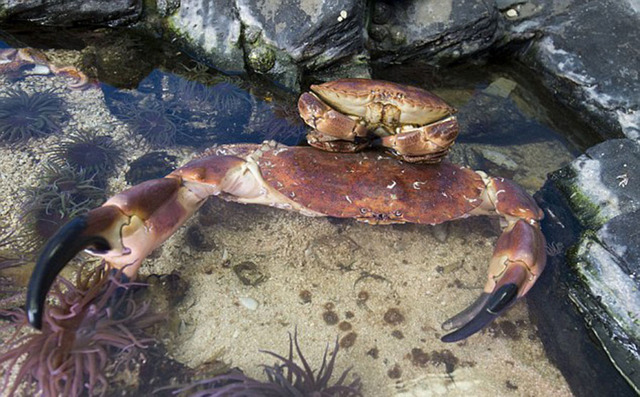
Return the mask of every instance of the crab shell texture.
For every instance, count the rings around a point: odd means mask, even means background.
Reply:
[[[265,152],[257,160],[264,179],[271,187],[290,199],[306,208],[332,217],[353,218],[373,224],[398,223],[407,222],[429,224],[438,224],[449,220],[463,217],[480,204],[479,198],[485,187],[480,175],[468,169],[446,162],[430,167],[408,164],[393,158],[372,153],[347,154],[322,152],[309,147],[302,150],[273,150]],[[377,161],[366,161],[373,156]]]
[[[450,106],[437,96],[421,88],[384,81],[364,79],[341,79],[317,85],[312,85],[310,89],[329,105],[345,114],[366,118],[367,114],[367,105],[374,103],[393,105],[400,110],[399,123],[413,125],[426,125],[456,113],[456,109]]]

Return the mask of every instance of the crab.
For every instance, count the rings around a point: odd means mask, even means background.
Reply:
[[[0,49],[0,74],[19,77],[23,74],[46,75],[52,74],[57,75],[64,75],[72,78],[73,82],[68,85],[73,89],[85,89],[96,83],[90,80],[88,76],[73,66],[58,66],[51,62],[45,54],[37,49],[27,47],[18,49],[10,48]]]
[[[30,279],[27,298],[27,312],[30,323],[39,329],[47,293],[56,275],[81,249],[103,258],[107,265],[121,270],[130,278],[134,278],[144,258],[170,236],[211,196],[246,204],[261,204],[298,212],[304,215],[355,219],[372,224],[385,224],[410,222],[434,225],[475,215],[498,215],[504,220],[504,230],[499,238],[489,265],[489,276],[481,296],[469,307],[443,324],[443,329],[452,331],[441,339],[446,342],[458,341],[474,334],[529,291],[544,268],[546,259],[545,240],[538,223],[544,215],[531,196],[512,181],[496,178],[445,161],[435,164],[408,163],[391,156],[375,152],[341,153],[321,151],[311,147],[290,147],[271,142],[260,144],[233,144],[214,147],[163,178],[143,182],[110,198],[100,207],[70,221],[45,245]]]
[[[456,110],[434,94],[419,88],[390,82],[364,79],[341,79],[318,85],[311,85],[311,93],[307,92],[300,96],[298,104],[299,112],[305,123],[314,129],[307,135],[307,140],[311,146],[330,151],[351,152],[359,151],[371,145],[381,146],[389,149],[391,153],[409,162],[437,163],[447,154],[459,131],[458,124],[455,116]]]

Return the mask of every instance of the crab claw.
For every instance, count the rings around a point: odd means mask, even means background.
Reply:
[[[114,246],[113,241],[117,241],[120,227],[128,222],[128,218],[115,206],[105,206],[92,210],[88,214],[74,218],[62,227],[46,244],[39,257],[29,282],[27,294],[26,309],[29,322],[33,327],[40,329],[42,324],[42,314],[46,296],[54,280],[68,262],[79,252],[90,247],[95,252],[106,252],[112,250]]]
[[[177,230],[205,201],[210,196],[224,192],[250,200],[260,195],[263,189],[254,175],[257,171],[244,160],[235,156],[215,155],[196,159],[163,178],[146,181],[130,188],[112,197],[100,207],[91,211],[85,215],[74,219],[60,229],[46,245],[37,262],[28,286],[26,307],[30,324],[39,329],[42,322],[43,308],[47,293],[57,275],[78,252],[85,249],[91,254],[102,257],[107,266],[120,270],[129,279],[134,280],[143,260]]]
[[[489,277],[483,293],[473,304],[455,316],[445,322],[441,327],[445,330],[456,330],[440,338],[444,342],[455,342],[466,338],[482,329],[529,291],[543,270],[546,261],[545,240],[537,224],[529,224],[524,219],[519,219],[508,226],[498,240],[489,269]]]
[[[304,93],[299,97],[298,108],[301,116],[307,125],[311,126],[315,129],[306,137],[312,146],[328,149],[327,145],[335,150],[342,151],[354,151],[359,150],[367,146],[366,140],[363,144],[360,138],[366,137],[368,133],[366,127],[355,120],[333,109],[312,93]]]
[[[172,235],[179,226],[199,208],[207,195],[197,194],[187,188],[180,177],[168,177],[141,183],[111,198],[101,207],[95,209],[83,216],[75,218],[61,228],[46,244],[37,261],[28,286],[26,308],[30,324],[36,328],[41,328],[43,309],[47,294],[55,278],[69,261],[79,252],[85,249],[94,255],[103,257],[107,266],[122,270],[123,274],[130,279],[134,279],[142,261],[150,252]]]

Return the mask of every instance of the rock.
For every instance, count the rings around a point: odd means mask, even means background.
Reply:
[[[498,12],[492,3],[483,0],[445,1],[430,1],[413,0],[400,2],[390,1],[378,1],[374,3],[369,30],[368,46],[371,50],[372,58],[381,63],[402,62],[419,59],[435,65],[445,65],[461,58],[476,54],[490,47],[499,36]]]
[[[633,213],[640,210],[640,184],[638,180],[640,173],[640,143],[625,139],[617,139],[608,141],[587,150],[585,154],[579,157],[569,166],[561,171],[556,183],[569,199],[569,203],[574,213],[585,228],[592,230],[598,230],[610,220],[621,215]]]
[[[483,91],[485,94],[505,98],[509,97],[513,91],[519,85],[514,81],[503,77],[499,77],[494,81],[485,89]]]
[[[519,167],[517,163],[505,154],[495,150],[488,149],[480,150],[482,157],[486,160],[507,171],[516,172]]]
[[[297,64],[311,70],[320,69],[363,52],[364,46],[362,34],[365,8],[363,2],[344,0],[337,1],[315,0],[300,1],[286,0],[259,2],[243,0],[236,0],[239,16],[245,29],[252,29],[264,44],[286,54]]]
[[[73,26],[80,25],[103,26],[118,26],[131,24],[140,18],[142,10],[142,0],[112,0],[108,1],[92,0],[77,0],[55,1],[31,0],[18,1],[10,0],[0,0],[0,21],[9,21],[13,22],[20,21],[34,22],[41,25],[52,26]]]
[[[569,296],[578,309],[589,322],[590,327],[611,360],[636,391],[640,393],[640,327],[638,323],[640,314],[640,282],[637,278],[640,271],[640,235],[636,232],[640,219],[640,210],[630,214],[614,218],[594,235],[588,234],[582,238],[570,259],[570,263],[581,283],[571,290]]]
[[[589,322],[592,330],[615,365],[636,390],[640,393],[640,280],[635,279],[640,272],[640,236],[637,232],[640,219],[640,185],[637,180],[640,173],[640,143],[628,140],[610,140],[589,150],[570,166],[575,175],[566,186],[571,194],[568,199],[571,206],[577,210],[578,219],[590,232],[584,234],[569,258],[569,262],[580,281],[571,291],[570,297]]]
[[[239,297],[238,299],[241,304],[246,308],[249,310],[254,311],[258,309],[259,304],[255,299],[248,297]]]
[[[598,128],[602,137],[606,139],[625,136],[632,139],[640,139],[640,96],[638,90],[640,79],[637,66],[640,62],[640,52],[632,50],[640,44],[640,34],[637,27],[640,22],[639,7],[627,2],[612,0],[589,2],[576,0],[552,4],[543,0],[537,14],[529,19],[521,19],[508,26],[510,39],[523,39],[538,36],[519,56],[520,61],[541,75],[544,84],[564,103],[581,113],[586,120]]]
[[[241,72],[246,69],[264,75],[270,79],[289,88],[298,89],[302,70],[314,71],[337,65],[347,65],[351,75],[368,75],[368,66],[350,62],[353,58],[365,54],[363,36],[365,7],[363,3],[345,0],[338,1],[310,0],[301,2],[289,0],[258,2],[242,0],[215,0],[207,2],[200,0],[182,0],[178,10],[168,19],[170,30],[204,61],[217,69],[228,72]]]
[[[242,47],[242,27],[234,0],[213,0],[209,1],[197,0],[181,0],[179,8],[167,19],[167,26],[172,35],[178,38],[182,44],[199,58],[209,65],[227,73],[239,73],[244,72],[244,53]]]
[[[637,181],[640,170],[640,143],[627,139],[607,141],[590,149],[565,168],[553,173],[538,197],[545,209],[544,232],[549,244],[548,269],[539,283],[547,288],[532,291],[530,300],[533,315],[541,319],[538,323],[543,339],[548,339],[549,355],[555,359],[577,395],[634,395],[640,391],[640,326],[637,321],[640,314],[640,283],[636,278],[640,268],[640,235],[636,232],[640,219],[640,186]],[[621,375],[615,375],[612,368],[606,368],[602,363],[609,359]],[[566,256],[552,247],[571,247]],[[595,336],[600,345],[593,345],[591,335]],[[577,311],[571,309],[566,302],[572,302]],[[626,379],[629,385],[624,385],[620,379]]]
[[[556,139],[556,133],[546,125],[546,120],[540,117],[528,114],[526,108],[521,108],[521,104],[531,102],[527,100],[520,100],[518,96],[518,85],[513,81],[502,78],[498,78],[483,91],[475,93],[459,110],[457,115],[461,130],[458,139],[459,143],[480,143],[507,146],[552,139]]]

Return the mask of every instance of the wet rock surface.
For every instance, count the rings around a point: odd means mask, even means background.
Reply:
[[[590,149],[567,167],[554,173],[538,196],[547,213],[543,228],[548,240],[548,269],[540,283],[545,287],[532,291],[530,301],[534,315],[540,319],[538,325],[544,338],[549,338],[548,348],[572,385],[573,391],[579,395],[607,394],[624,395],[635,395],[640,384],[638,347],[640,331],[637,321],[640,304],[639,284],[637,280],[640,241],[636,230],[639,219],[640,188],[636,182],[640,165],[640,145],[633,140],[622,139],[608,141]],[[613,362],[619,373],[604,364],[608,358]],[[597,341],[597,345],[589,342],[590,336]],[[577,312],[568,307],[572,301]],[[572,360],[565,360],[570,353]],[[575,327],[567,326],[573,322]]]
[[[295,88],[299,86],[302,70],[317,70],[345,61],[350,61],[364,53],[363,31],[365,20],[365,3],[347,0],[339,1],[318,0],[301,2],[289,0],[266,2],[219,0],[204,2],[197,0],[181,1],[179,9],[168,18],[170,31],[181,38],[187,47],[219,69],[230,72],[242,72],[246,69],[265,76],[287,87]],[[357,62],[349,62],[349,75],[368,75],[368,67]]]
[[[90,25],[95,26],[113,26],[126,25],[136,22],[140,17],[142,10],[142,0],[115,0],[109,1],[91,0],[53,1],[31,0],[22,1],[0,0],[0,21],[19,22],[35,22],[41,25],[60,26]]]
[[[632,139],[640,139],[640,98],[638,94],[640,53],[636,51],[640,38],[637,28],[640,8],[636,1],[609,1],[587,2],[578,0],[555,2],[525,2],[512,9],[519,9],[529,5],[534,7],[511,22],[508,35],[513,41],[537,36],[519,55],[520,60],[534,70],[541,73],[543,83],[568,105],[582,114],[590,122],[598,127],[603,138],[615,138],[625,136]]]
[[[416,0],[399,2],[380,0],[371,1],[281,0],[254,2],[243,0],[184,0],[180,2],[163,0],[145,3],[145,10],[140,0],[121,0],[113,2],[77,2],[40,1],[16,2],[0,0],[0,21],[31,21],[43,25],[131,25],[144,15],[141,25],[154,34],[165,30],[169,39],[177,39],[186,50],[220,70],[233,73],[252,71],[290,88],[298,89],[303,76],[311,75],[324,80],[339,76],[368,77],[370,61],[383,64],[418,60],[440,67],[468,58],[481,59],[505,48],[525,65],[539,73],[543,83],[574,109],[583,113],[589,122],[600,128],[603,138],[620,137],[639,138],[640,103],[637,94],[639,53],[635,50],[640,39],[637,29],[639,6],[634,1],[536,0],[525,1],[503,0],[477,0],[426,2]]]
[[[418,58],[425,59],[434,64],[444,65],[487,49],[499,36],[498,13],[493,4],[484,0],[442,1],[437,2],[416,0],[399,2],[391,1],[378,1],[373,4],[367,44],[376,62],[404,62]]]
[[[244,56],[241,46],[241,24],[237,16],[237,10],[232,0],[218,0],[207,2],[199,0],[182,0],[178,9],[167,18],[168,28],[172,35],[179,38],[183,46],[202,59],[206,60],[220,70],[232,73],[238,73],[244,70]]]

